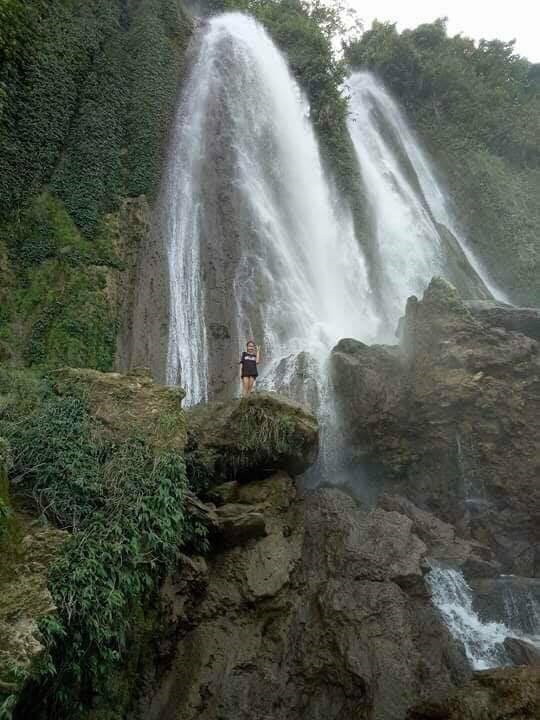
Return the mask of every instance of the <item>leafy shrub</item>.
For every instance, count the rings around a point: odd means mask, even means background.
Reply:
[[[99,426],[89,413],[84,398],[56,397],[46,388],[40,403],[25,417],[16,417],[12,409],[0,413],[0,432],[8,438],[13,452],[13,481],[18,493],[33,498],[45,516],[72,530],[72,535],[51,571],[50,589],[58,609],[58,619],[44,621],[41,628],[47,642],[49,654],[25,699],[46,716],[75,718],[107,689],[111,672],[125,656],[143,610],[157,591],[159,582],[173,563],[184,532],[184,499],[186,476],[183,456],[168,450],[157,453],[137,436],[119,445],[103,439]]]
[[[56,366],[63,365],[86,366],[107,370],[112,367],[116,330],[115,311],[110,307],[105,290],[105,270],[123,267],[112,251],[112,241],[103,229],[92,243],[81,235],[62,203],[47,192],[34,197],[12,222],[0,232],[8,249],[18,282],[6,295],[2,321],[4,339],[13,352],[18,346],[20,354],[27,364]],[[10,326],[24,317],[24,334],[9,332]]]

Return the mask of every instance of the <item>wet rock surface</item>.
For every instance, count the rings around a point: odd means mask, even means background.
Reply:
[[[470,301],[465,304],[475,317],[483,323],[491,326],[522,333],[536,340],[540,340],[540,309],[536,308],[525,308],[509,306],[486,301]]]
[[[521,639],[508,637],[504,642],[504,647],[513,664],[517,666],[528,665],[533,665],[540,666],[540,650],[533,644]]]
[[[540,579],[523,577],[512,575],[504,575],[495,577],[483,577],[469,578],[469,582],[474,592],[474,607],[483,621],[499,620],[515,633],[536,636],[540,633]]]
[[[471,681],[451,694],[443,700],[428,702],[407,713],[407,720],[521,720],[540,717],[540,668],[500,668],[498,669],[476,673]]]
[[[213,493],[219,512],[228,507],[251,506],[264,516],[266,534],[217,551],[205,561],[197,558],[182,564],[176,577],[169,580],[165,589],[171,627],[170,656],[158,678],[157,686],[149,687],[139,712],[142,717],[166,720],[208,719],[297,718],[307,719],[403,718],[407,708],[433,692],[445,692],[470,675],[465,657],[430,604],[424,581],[423,560],[429,548],[413,531],[413,521],[402,513],[380,509],[363,513],[352,498],[338,490],[325,489],[300,497],[287,474],[281,473],[250,483],[230,483]]]
[[[539,345],[535,338],[482,319],[483,312],[473,312],[444,280],[434,279],[420,301],[411,297],[402,323],[401,347],[367,346],[355,341],[341,341],[333,351],[332,366],[335,387],[343,423],[344,444],[350,447],[357,466],[369,463],[378,465],[380,486],[388,493],[402,495],[456,527],[458,534],[468,536],[489,547],[505,572],[529,576],[540,573],[540,366]],[[515,309],[496,308],[505,316],[520,316]]]

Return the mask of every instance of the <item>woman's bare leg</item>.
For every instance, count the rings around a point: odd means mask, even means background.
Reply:
[[[243,377],[241,378],[242,388],[242,396],[245,396],[244,397],[248,395],[250,391],[250,387],[249,386],[251,378],[247,377]]]
[[[256,379],[255,377],[251,377],[249,378],[250,382],[249,389],[249,393],[251,393],[252,392],[255,385]]]

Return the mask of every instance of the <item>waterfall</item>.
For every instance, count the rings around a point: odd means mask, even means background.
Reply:
[[[471,665],[476,671],[509,663],[503,644],[505,638],[513,634],[502,622],[483,622],[473,608],[473,594],[462,573],[457,570],[443,567],[433,563],[427,579],[431,589],[433,604],[437,607],[454,638],[462,642]]]
[[[324,174],[306,102],[285,61],[265,30],[251,17],[238,13],[228,13],[213,18],[206,24],[178,112],[165,193],[171,308],[168,360],[168,382],[181,382],[186,388],[188,405],[207,399],[211,385],[212,365],[221,348],[221,365],[232,366],[244,341],[251,336],[260,342],[266,369],[261,382],[269,387],[282,388],[294,380],[299,352],[312,359],[321,373],[326,355],[342,336],[374,339],[379,323],[373,308],[365,260],[356,240],[350,210],[339,205]]]
[[[540,582],[535,578],[526,578],[503,575],[496,579],[496,589],[501,593],[502,599],[504,622],[515,632],[520,634],[535,645],[540,646]]]
[[[363,180],[370,218],[368,237],[372,277],[379,290],[379,299],[390,331],[401,314],[408,295],[422,293],[433,275],[443,276],[469,297],[506,299],[488,279],[486,273],[471,253],[450,209],[448,200],[428,160],[398,107],[378,80],[370,72],[362,71],[351,74],[345,87],[350,97],[349,131],[355,148]]]

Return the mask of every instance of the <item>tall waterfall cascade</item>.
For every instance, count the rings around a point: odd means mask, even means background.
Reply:
[[[324,175],[315,136],[309,121],[307,104],[284,59],[263,28],[253,18],[236,12],[211,18],[204,31],[178,113],[166,188],[167,228],[171,307],[168,365],[168,382],[181,381],[186,388],[188,405],[208,398],[208,359],[212,353],[207,321],[213,310],[204,281],[206,263],[216,263],[220,250],[209,249],[231,238],[209,237],[208,220],[220,199],[208,196],[213,182],[231,205],[221,211],[237,236],[239,247],[225,252],[225,263],[216,273],[230,286],[224,322],[237,351],[249,336],[260,341],[266,364],[266,385],[281,385],[294,369],[298,352],[321,360],[342,336],[374,338],[379,324],[372,305],[365,261],[355,236],[350,210],[339,205]],[[218,162],[227,175],[225,188],[208,177]],[[220,123],[208,119],[219,113]]]
[[[409,295],[422,293],[433,275],[442,275],[472,298],[504,298],[473,256],[452,215],[449,202],[426,157],[395,103],[377,80],[367,72],[354,73],[347,81],[350,103],[349,129],[361,171],[368,217],[366,237],[357,238],[352,213],[326,176],[309,116],[309,107],[285,60],[263,28],[252,17],[239,13],[225,13],[204,22],[195,39],[190,73],[179,101],[161,202],[162,226],[167,245],[170,294],[167,382],[185,387],[187,406],[206,401],[229,389],[237,371],[238,354],[249,337],[261,345],[263,364],[258,386],[284,392],[312,405],[320,415],[324,457],[308,485],[326,480],[344,484],[338,470],[344,459],[336,439],[340,430],[327,368],[330,351],[340,338],[351,337],[368,342],[391,338]],[[503,642],[514,631],[501,622],[483,623],[473,609],[471,592],[460,572],[434,567],[429,576],[434,602],[454,635],[462,642],[475,669],[507,662]],[[368,507],[377,490],[364,480]],[[469,478],[467,467],[462,468],[464,482]]]
[[[421,294],[434,275],[445,277],[471,298],[493,297],[506,302],[505,295],[491,283],[485,271],[469,249],[453,215],[448,198],[426,156],[397,105],[377,78],[367,70],[352,73],[346,82],[345,90],[349,97],[348,127],[356,152],[363,181],[369,216],[368,240],[372,282],[378,288],[379,308],[390,330],[403,312],[406,299],[412,294]]]

